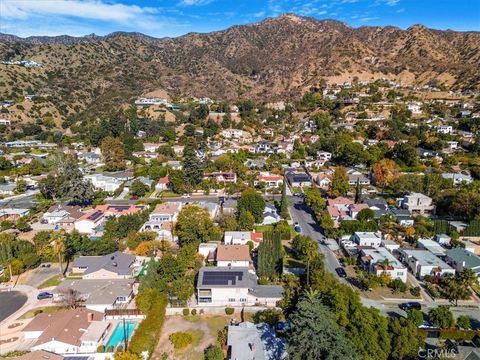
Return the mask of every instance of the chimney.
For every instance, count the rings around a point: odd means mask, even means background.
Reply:
[[[87,317],[88,322],[92,322],[94,319],[94,315],[93,313],[89,313],[88,312]]]

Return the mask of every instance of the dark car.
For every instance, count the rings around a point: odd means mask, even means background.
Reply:
[[[40,292],[37,296],[37,300],[41,300],[46,299],[53,298],[53,294],[48,292]]]
[[[417,302],[406,302],[408,303],[403,303],[399,305],[400,309],[407,311],[413,309],[421,310],[421,304]]]
[[[339,267],[335,269],[335,270],[339,277],[344,278],[348,277],[347,276],[345,269],[343,267]]]
[[[301,233],[301,229],[300,225],[296,225],[294,228],[295,232],[300,233]]]

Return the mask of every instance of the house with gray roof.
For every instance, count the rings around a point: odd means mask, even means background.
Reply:
[[[254,273],[250,272],[248,267],[202,267],[199,272],[197,283],[197,300],[200,306],[253,306],[257,305],[266,306],[276,306],[277,302],[283,298],[284,291],[282,286],[274,285],[259,285],[257,277]]]
[[[254,324],[250,322],[244,322],[237,325],[232,325],[228,327],[228,334],[227,343],[231,360],[282,360],[287,358],[286,344],[284,340],[277,337],[274,329],[265,323]]]
[[[100,256],[79,256],[74,262],[72,268],[72,273],[79,274],[81,275],[83,279],[127,279],[133,277],[134,268],[136,267],[136,256],[127,254],[118,251],[111,254]]]
[[[467,268],[473,270],[476,274],[479,279],[480,277],[480,256],[474,254],[467,250],[463,248],[454,248],[446,251],[446,261],[458,272],[460,272]]]
[[[64,279],[54,290],[54,301],[62,301],[62,294],[68,289],[73,289],[79,292],[84,304],[86,308],[96,311],[101,312],[112,309],[124,308],[130,301],[133,297],[134,293],[134,279]]]

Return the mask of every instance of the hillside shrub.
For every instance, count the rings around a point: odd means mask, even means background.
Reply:
[[[105,345],[99,345],[97,348],[97,353],[101,353],[105,352]]]
[[[226,310],[225,311],[226,315],[232,315],[234,312],[234,308],[228,307],[224,309]]]
[[[184,316],[188,316],[190,312],[188,308],[184,308],[183,311],[182,310]]]
[[[191,315],[195,316],[197,314],[197,310],[196,309],[192,309],[191,311]]]
[[[169,335],[169,339],[170,341],[173,345],[175,349],[181,349],[187,346],[193,342],[193,338],[192,337],[189,333],[181,332],[176,332]]]

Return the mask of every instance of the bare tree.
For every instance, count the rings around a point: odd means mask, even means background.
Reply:
[[[80,306],[83,301],[83,299],[79,291],[76,290],[72,288],[61,289],[60,294],[61,298],[64,305],[65,306],[74,309]]]

